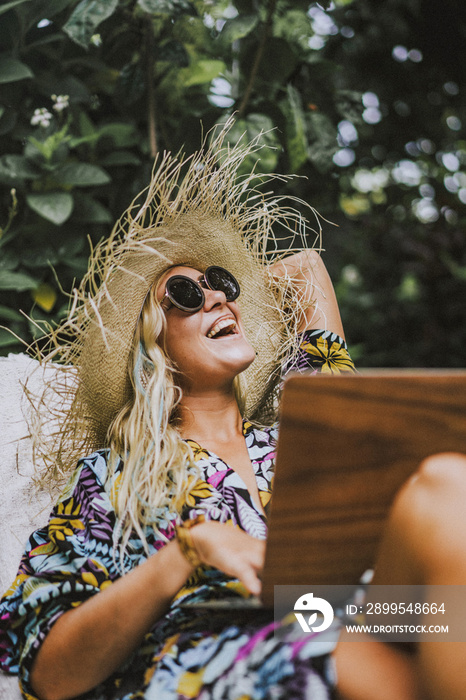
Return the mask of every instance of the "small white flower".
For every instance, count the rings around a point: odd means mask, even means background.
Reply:
[[[52,114],[45,108],[39,108],[35,110],[33,116],[30,123],[34,126],[39,125],[43,127],[48,127],[52,118]]]
[[[67,95],[58,95],[52,94],[51,98],[55,103],[53,107],[54,111],[60,112],[67,108],[69,105],[69,96]]]
[[[100,33],[96,33],[91,36],[90,43],[94,46],[98,47],[101,46],[102,42],[102,39]]]

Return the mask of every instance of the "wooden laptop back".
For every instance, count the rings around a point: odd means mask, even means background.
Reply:
[[[395,494],[424,458],[435,453],[447,451],[466,452],[466,372],[434,370],[400,371],[383,370],[363,372],[358,375],[294,375],[287,380],[282,399],[276,470],[271,508],[262,598],[266,605],[273,601],[273,585],[355,584],[366,569],[373,567],[382,530]]]

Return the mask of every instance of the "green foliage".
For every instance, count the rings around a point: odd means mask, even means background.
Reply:
[[[118,5],[118,0],[106,0],[106,3],[101,0],[82,0],[75,8],[67,22],[63,27],[64,31],[69,35],[71,39],[85,48],[87,48],[99,25],[113,14]]]
[[[339,8],[333,14],[335,22],[346,28],[344,33],[330,37],[323,52],[328,60],[344,67],[346,88],[362,90],[365,109],[359,122],[347,116],[356,128],[356,138],[346,144],[354,156],[354,162],[343,167],[338,189],[342,211],[337,218],[342,234],[327,238],[330,256],[339,261],[338,288],[341,308],[350,339],[359,349],[362,364],[373,366],[464,366],[465,318],[465,279],[455,273],[466,265],[465,217],[466,151],[464,139],[465,89],[464,73],[466,12],[463,4],[452,0],[441,7],[423,0],[412,1],[408,4],[392,0],[381,5],[371,0],[358,0],[346,8]]]
[[[33,74],[27,65],[16,59],[4,55],[0,55],[0,83],[8,83],[18,81],[27,78],[32,78]]]
[[[229,132],[225,141],[226,145],[233,145],[242,142],[247,143],[255,139],[264,147],[260,152],[249,154],[244,160],[238,170],[238,175],[247,174],[254,170],[259,175],[274,172],[278,162],[281,148],[278,136],[274,129],[272,120],[264,114],[256,114],[252,113],[243,119],[237,119]],[[226,119],[219,120],[219,124],[223,124]]]
[[[257,15],[254,14],[250,15],[239,15],[230,19],[226,20],[224,27],[222,29],[221,36],[226,46],[249,35],[257,26],[259,19]]]
[[[181,88],[187,88],[199,85],[209,84],[223,72],[226,68],[225,64],[221,61],[213,60],[200,60],[191,62],[189,66],[181,68],[178,72],[178,78]]]
[[[73,198],[71,194],[59,192],[51,192],[53,193],[34,194],[30,194],[26,196],[27,203],[31,209],[45,219],[57,225],[63,224],[70,216],[72,212],[74,204]]]
[[[0,15],[4,14],[12,8],[25,2],[31,2],[31,0],[13,0],[12,2],[8,2],[3,5],[0,9]]]
[[[285,118],[285,132],[287,140],[289,165],[291,172],[298,172],[302,166],[306,163],[308,156],[308,144],[306,124],[306,118],[299,92],[291,84],[287,84],[287,91],[286,100],[283,101],[282,108]]]
[[[35,279],[25,273],[17,272],[6,269],[2,269],[0,272],[0,289],[5,290],[11,290],[22,291],[37,288],[37,283]]]
[[[325,260],[334,279],[351,348],[361,366],[459,366],[464,364],[466,259],[465,206],[466,201],[465,64],[466,8],[461,0],[437,4],[429,0],[335,0],[259,0],[253,5],[242,0],[16,0],[0,6],[0,323],[27,342],[40,337],[44,321],[56,323],[65,312],[68,292],[85,271],[89,246],[110,233],[112,224],[148,181],[156,152],[196,150],[207,131],[236,111],[237,121],[229,136],[231,141],[259,136],[267,147],[244,165],[260,174],[272,171],[303,176],[277,185],[277,194],[303,197],[339,227],[324,225]],[[15,336],[0,328],[0,353],[21,348]]]

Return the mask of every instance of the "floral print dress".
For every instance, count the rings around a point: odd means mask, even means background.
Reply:
[[[334,643],[323,640],[316,651],[290,621],[274,622],[269,611],[242,612],[230,609],[207,613],[189,604],[215,599],[236,599],[248,593],[240,583],[215,569],[200,567],[173,600],[169,610],[152,628],[141,645],[117,672],[96,688],[80,697],[95,700],[125,699],[170,700],[191,698],[241,700],[269,698],[306,698],[326,700],[332,696],[332,671],[328,654]],[[19,675],[22,694],[30,700],[35,698],[29,679],[34,657],[49,630],[61,615],[112,584],[121,574],[116,547],[119,529],[112,500],[124,465],[121,461],[111,480],[107,478],[108,450],[103,449],[81,460],[51,514],[48,524],[31,535],[14,582],[0,602],[0,666],[5,672]],[[190,440],[199,470],[194,476],[181,517],[186,519],[202,513],[206,518],[239,526],[254,537],[266,539],[267,530],[266,517],[254,502],[243,480],[222,459]],[[344,341],[328,331],[305,331],[300,340],[300,354],[290,369],[338,373],[355,371]],[[271,495],[277,427],[259,428],[244,420],[243,430],[262,505],[266,508]],[[168,513],[161,511],[157,521],[158,535],[151,528],[146,532],[150,557],[175,536],[175,521]],[[135,534],[125,555],[124,568],[129,571],[148,557],[141,542]]]

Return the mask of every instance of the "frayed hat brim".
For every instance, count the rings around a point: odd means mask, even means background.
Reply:
[[[242,375],[247,417],[265,424],[273,418],[280,365],[296,342],[296,328],[302,313],[299,300],[289,297],[290,281],[286,276],[276,279],[270,272],[269,263],[281,256],[275,240],[275,226],[288,233],[292,241],[306,235],[305,220],[299,210],[284,205],[283,200],[264,190],[264,182],[278,176],[257,177],[254,173],[238,177],[238,169],[248,155],[260,149],[260,139],[231,148],[223,145],[230,123],[205,148],[186,159],[166,153],[154,169],[149,187],[137,197],[115,226],[110,236],[96,247],[91,256],[88,273],[72,294],[69,314],[60,326],[50,332],[46,348],[41,354],[42,365],[60,360],[65,380],[57,380],[45,390],[53,395],[54,419],[58,429],[44,441],[37,435],[37,451],[54,474],[66,472],[84,452],[104,446],[108,428],[116,415],[131,398],[128,362],[139,317],[147,294],[166,269],[174,265],[188,265],[202,271],[210,265],[220,265],[233,273],[240,283],[241,294],[238,300],[247,337],[256,351],[256,361]],[[43,410],[48,401],[45,395],[39,399]]]

